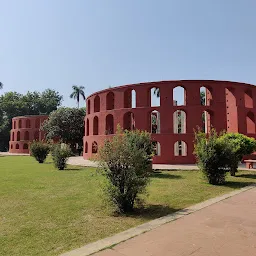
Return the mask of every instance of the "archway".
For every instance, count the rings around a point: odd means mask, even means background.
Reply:
[[[28,144],[25,143],[23,146],[23,149],[28,149]]]
[[[246,89],[248,90],[245,90],[244,96],[245,106],[247,108],[253,108],[253,102],[252,91],[250,89]]]
[[[178,86],[173,89],[173,106],[181,106],[186,105],[186,91],[182,86]]]
[[[212,103],[212,96],[211,89],[209,89],[206,87],[202,86],[200,89],[200,101],[201,105],[208,106],[210,106]]]
[[[106,135],[113,134],[114,134],[114,119],[112,114],[108,114],[106,117],[105,129],[105,133]]]
[[[183,141],[177,141],[176,143],[175,141],[174,148],[174,155],[177,156],[187,156],[187,144]]]
[[[134,113],[130,112],[128,112],[124,114],[123,121],[123,129],[126,130],[134,130],[135,128],[135,120]]]
[[[160,143],[156,141],[152,141],[153,148],[153,152],[155,156],[160,156],[161,154],[161,147]]]
[[[28,142],[29,138],[29,132],[27,131],[25,131],[24,136],[24,140],[27,140]]]
[[[97,142],[94,141],[92,144],[92,153],[94,154],[98,152],[98,147]]]
[[[173,127],[174,131],[172,131],[176,134],[181,134],[186,133],[186,115],[185,111],[181,110],[176,110],[173,114]]]
[[[156,87],[152,87],[154,88],[151,88],[150,93],[151,107],[159,107],[160,105],[160,88]]]
[[[100,99],[99,95],[96,95],[94,99],[94,112],[100,112]]]
[[[251,134],[255,134],[255,120],[254,113],[252,112],[248,112],[248,113],[246,117],[246,121],[247,133]]]
[[[17,134],[17,141],[20,141],[20,131],[18,131]]]
[[[151,133],[159,134],[160,132],[160,113],[157,111],[155,110],[150,113],[151,119],[150,117],[151,123]]]
[[[113,92],[109,92],[106,97],[106,101],[107,105],[106,109],[109,110],[110,110],[114,109],[115,103],[115,99],[114,94]]]
[[[93,120],[93,135],[98,135],[99,123],[98,118],[96,115]]]

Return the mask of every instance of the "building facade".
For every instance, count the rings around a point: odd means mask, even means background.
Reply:
[[[255,129],[256,93],[256,87],[249,84],[226,81],[202,80],[181,80],[179,81],[165,81],[135,84],[128,85],[107,89],[90,95],[87,99],[87,113],[85,120],[84,150],[83,155],[85,159],[89,159],[97,153],[99,146],[103,144],[105,139],[111,138],[115,133],[118,124],[125,129],[130,130],[136,129],[145,130],[151,133],[152,140],[155,146],[156,154],[153,159],[153,163],[170,164],[186,164],[195,163],[195,158],[193,154],[194,146],[194,130],[198,127],[207,133],[212,126],[219,132],[225,130],[228,132],[238,132],[256,138]],[[158,91],[160,104],[156,106],[152,100],[152,91]],[[175,90],[178,88],[184,93],[181,100],[175,99]]]
[[[43,131],[40,131],[41,124],[49,117],[46,115],[30,115],[28,116],[24,116],[14,117],[12,120],[12,129],[10,132],[9,152],[12,153],[29,153],[29,145],[33,140],[39,141],[43,140],[45,135]]]

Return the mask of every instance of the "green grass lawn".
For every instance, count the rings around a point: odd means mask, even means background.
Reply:
[[[114,215],[112,207],[104,196],[102,189],[104,178],[93,168],[84,168],[69,166],[69,170],[61,171],[56,171],[50,161],[40,165],[31,157],[11,156],[13,157],[0,157],[0,255],[37,255],[44,256],[55,255],[122,231],[150,220],[178,210],[188,206],[242,187],[255,182],[256,172],[239,172],[236,178],[227,176],[228,183],[224,186],[213,186],[206,183],[198,171],[166,171],[155,173],[148,188],[148,195],[144,197],[144,207],[140,207],[136,212],[128,216]]]

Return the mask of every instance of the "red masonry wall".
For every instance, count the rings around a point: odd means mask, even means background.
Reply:
[[[154,157],[153,163],[170,164],[186,164],[195,163],[193,152],[194,129],[198,126],[200,127],[205,126],[206,132],[211,126],[215,127],[217,131],[227,130],[229,132],[239,132],[256,139],[255,130],[256,89],[253,85],[242,83],[226,81],[202,80],[181,80],[179,81],[165,81],[135,84],[112,88],[95,93],[87,98],[87,113],[85,120],[84,150],[83,157],[87,159],[91,158],[97,151],[98,147],[103,143],[105,139],[111,138],[116,131],[117,123],[127,129],[137,129],[151,131],[151,112],[154,110],[160,112],[160,126],[159,133],[151,133],[152,139],[160,144],[160,149],[158,155]],[[174,133],[174,112],[182,109],[185,113],[185,130],[181,133]],[[182,106],[176,106],[173,102],[173,89],[178,86],[184,87],[185,93],[185,104]],[[160,107],[151,107],[151,95],[150,90],[155,87],[160,89]],[[200,87],[206,87],[206,105],[201,105],[200,96]],[[175,154],[175,145],[176,141],[181,145],[185,145],[184,153]],[[134,89],[136,93],[136,107],[132,108],[131,92]],[[202,113],[206,113],[205,116],[206,122],[203,126]]]
[[[49,117],[46,115],[36,115],[34,116],[26,116],[14,117],[12,120],[12,129],[10,132],[9,152],[12,153],[29,153],[29,143],[35,140],[41,141],[44,137],[44,132],[40,131],[40,128],[41,124]]]

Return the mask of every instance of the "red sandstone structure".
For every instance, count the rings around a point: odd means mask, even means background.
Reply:
[[[29,143],[35,140],[41,141],[44,137],[44,132],[40,131],[40,128],[41,124],[49,117],[46,115],[30,115],[26,116],[14,117],[12,120],[12,129],[10,133],[9,152],[12,153],[29,153]]]
[[[202,128],[205,132],[209,131],[210,127],[214,127],[218,132],[225,130],[228,132],[238,132],[256,138],[255,130],[256,90],[255,86],[243,83],[224,81],[202,80],[182,80],[178,81],[167,81],[133,84],[107,89],[93,94],[87,98],[87,114],[85,118],[84,158],[88,159],[97,153],[99,147],[105,140],[111,138],[115,134],[117,125],[120,124],[124,129],[131,130],[135,129],[146,130],[150,133],[155,146],[156,154],[153,159],[153,163],[170,164],[186,164],[195,163],[193,152],[194,129],[198,126]],[[159,93],[160,104],[156,105],[152,99],[155,88]],[[183,97],[180,101],[175,98],[175,90],[179,87],[183,93]],[[203,89],[205,97],[199,96]]]

